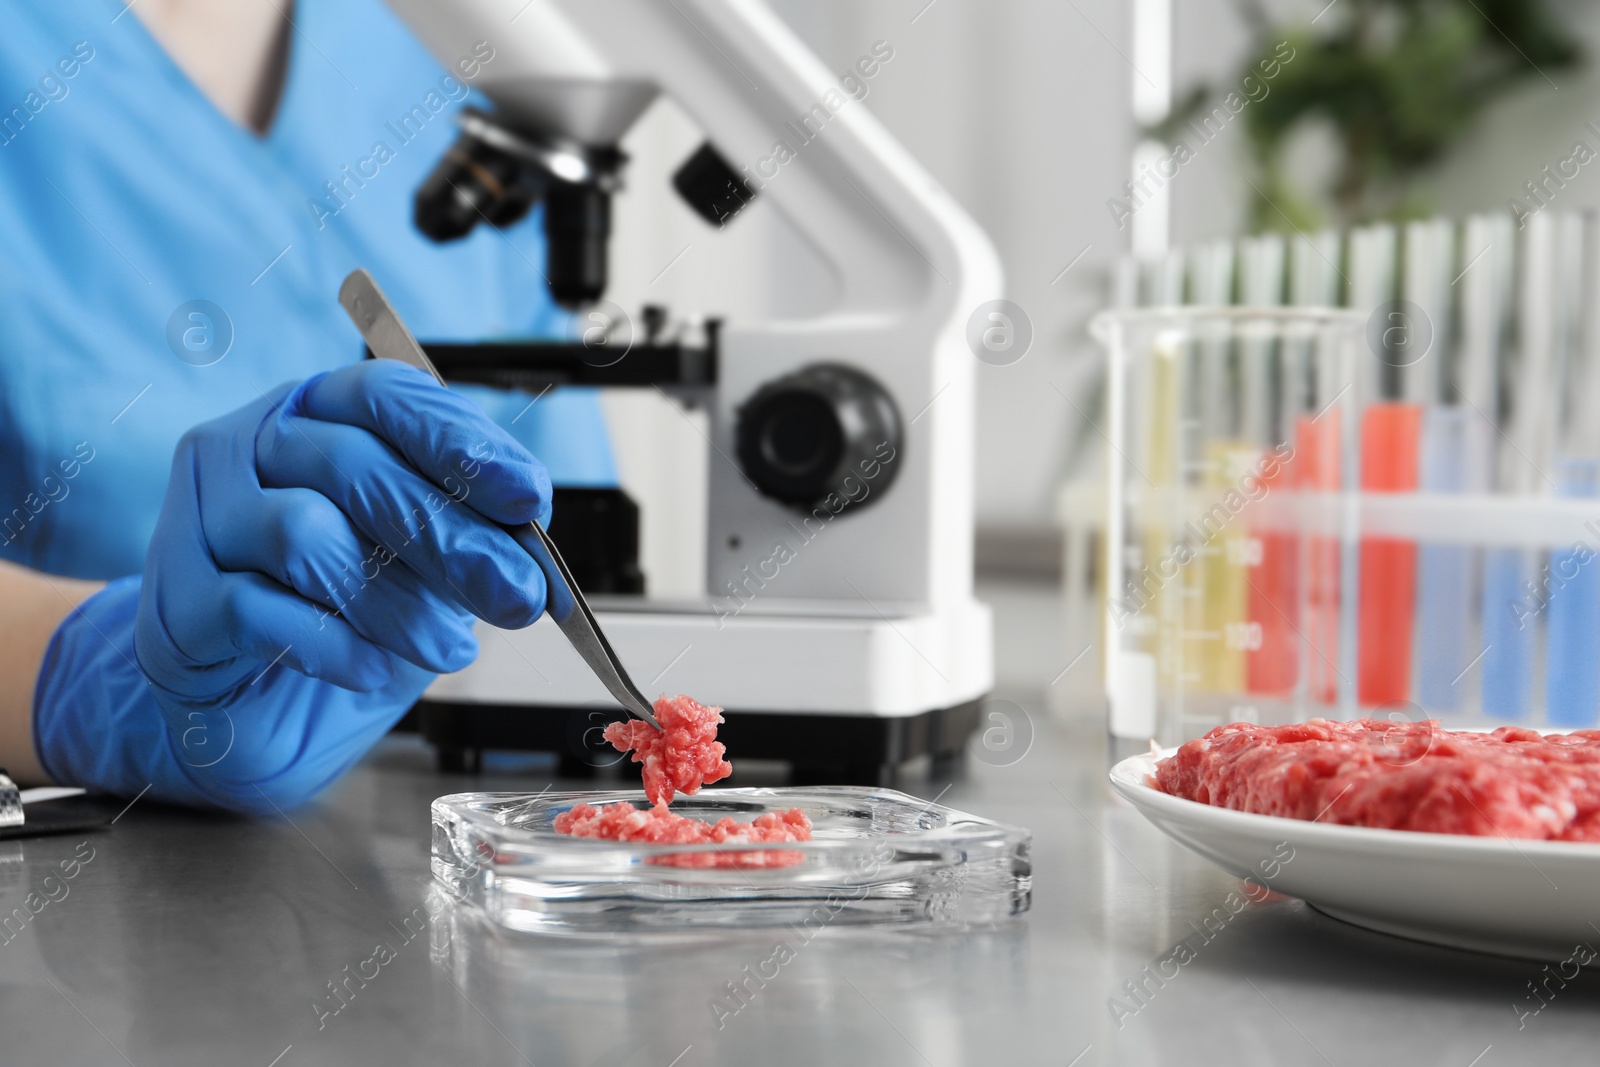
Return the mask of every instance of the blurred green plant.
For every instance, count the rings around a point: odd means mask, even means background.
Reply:
[[[1252,230],[1308,229],[1331,222],[1341,225],[1414,217],[1428,210],[1416,180],[1461,142],[1491,104],[1525,82],[1580,65],[1584,58],[1578,41],[1545,0],[1335,0],[1311,26],[1293,27],[1269,17],[1256,0],[1240,3],[1255,40],[1247,76],[1287,38],[1296,54],[1271,83],[1269,94],[1245,108],[1246,128],[1255,169],[1249,214]],[[1292,136],[1307,122],[1328,122],[1341,155],[1326,189],[1299,189],[1286,173],[1286,150]],[[1202,85],[1185,99],[1162,128],[1180,126],[1214,98],[1215,90]]]

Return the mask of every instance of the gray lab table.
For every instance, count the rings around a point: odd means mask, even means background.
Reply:
[[[1035,889],[1031,914],[1005,929],[938,936],[824,934],[808,944],[740,1012],[717,1021],[710,1005],[745,968],[769,957],[778,934],[752,934],[666,947],[495,938],[455,911],[429,911],[428,804],[436,795],[474,788],[543,789],[549,775],[440,776],[417,740],[392,737],[314,807],[257,823],[136,803],[110,832],[89,837],[94,856],[21,933],[0,945],[0,1064],[293,1067],[315,1064],[505,1064],[691,1067],[713,1064],[983,1065],[1226,1064],[1439,1064],[1451,1067],[1594,1063],[1600,1047],[1600,978],[1579,978],[1519,1029],[1516,1012],[1538,965],[1429,947],[1354,929],[1290,899],[1250,907],[1205,942],[1193,930],[1238,884],[1165,840],[1104,788],[1104,745],[1093,715],[1062,721],[1016,692],[1037,727],[1032,751],[1012,767],[973,766],[944,793],[944,803],[1034,828]],[[0,843],[0,906],[9,913],[86,839],[78,836]],[[1197,956],[1118,1025],[1107,1002],[1124,984],[1187,937]],[[328,981],[378,971],[337,1014],[328,1014]],[[909,788],[930,797],[947,783],[928,779]],[[367,965],[383,943],[391,959]]]

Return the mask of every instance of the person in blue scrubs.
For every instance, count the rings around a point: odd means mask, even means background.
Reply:
[[[544,396],[443,389],[409,368],[362,361],[363,343],[335,299],[341,279],[356,266],[369,268],[420,338],[461,340],[565,333],[571,322],[548,298],[539,218],[439,246],[412,226],[412,194],[456,136],[452,117],[496,58],[490,41],[447,70],[431,57],[379,0],[90,0],[10,7],[0,39],[0,560],[0,762],[18,779],[263,812],[298,804],[334,780],[404,713],[435,674],[471,662],[473,617],[517,627],[543,612],[542,577],[498,524],[549,519],[550,484],[615,485],[615,471],[595,395],[563,389]]]

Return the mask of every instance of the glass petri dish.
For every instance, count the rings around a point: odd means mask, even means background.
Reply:
[[[814,838],[808,842],[677,845],[604,841],[558,834],[551,828],[555,816],[581,802],[648,804],[641,791],[454,794],[433,801],[432,870],[451,895],[505,929],[538,933],[608,935],[724,928],[803,927],[810,931],[846,926],[953,927],[997,924],[1026,912],[1031,902],[1031,833],[891,790],[861,787],[707,789],[673,801],[673,812],[712,821],[726,816],[745,823],[762,814],[800,808],[812,820]]]

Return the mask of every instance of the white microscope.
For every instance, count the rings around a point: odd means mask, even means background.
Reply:
[[[613,364],[578,345],[427,345],[444,374],[509,385],[557,382],[647,386],[702,399],[711,417],[706,600],[664,602],[641,595],[592,595],[597,618],[634,677],[726,708],[722,737],[735,757],[789,761],[797,780],[878,784],[906,761],[959,757],[993,679],[991,613],[972,596],[974,356],[965,339],[969,313],[1002,294],[999,262],[986,236],[862,105],[846,104],[840,80],[760,0],[390,0],[390,4],[447,67],[489,42],[495,57],[474,82],[494,109],[463,114],[461,138],[418,195],[418,224],[435,238],[459,237],[477,223],[506,224],[545,201],[551,291],[570,308],[598,301],[605,287],[611,199],[624,160],[616,145],[659,93],[672,97],[709,141],[676,175],[674,186],[709,221],[720,226],[751,200],[770,201],[812,244],[837,277],[837,302],[823,314],[797,321],[720,322],[699,343],[645,337]],[[548,618],[521,632],[480,632],[481,656],[469,669],[437,679],[419,706],[421,728],[447,766],[471,765],[484,748],[555,750],[567,771],[604,762],[598,726],[622,713]],[[570,560],[585,550],[558,517],[550,532]]]

